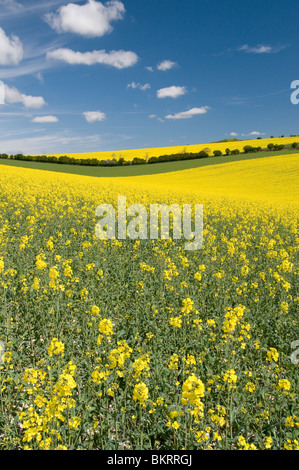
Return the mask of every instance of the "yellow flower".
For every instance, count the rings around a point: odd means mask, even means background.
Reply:
[[[194,302],[189,298],[185,298],[187,299],[183,299],[182,303],[183,305],[181,310],[183,314],[187,314],[191,312],[192,311],[194,307]]]
[[[43,260],[41,255],[40,255],[36,257],[36,268],[40,270],[42,270],[46,268],[47,267],[47,263]]]
[[[177,430],[180,426],[180,424],[176,421],[174,421],[171,426],[173,429]]]
[[[138,401],[142,406],[146,406],[146,403],[145,403],[148,399],[149,393],[148,388],[145,383],[141,382],[137,384],[136,384],[134,388],[133,395],[133,399],[134,401]]]
[[[268,352],[267,350],[267,359],[269,362],[273,362],[271,361],[277,362],[279,358],[279,354],[276,348],[270,348]]]
[[[177,317],[171,317],[169,321],[169,324],[172,326],[179,328],[181,328],[182,324],[182,320],[181,315]]]
[[[271,437],[267,437],[265,440],[265,449],[269,449],[271,448],[273,443],[273,439]]]
[[[73,430],[77,430],[81,424],[81,419],[82,418],[74,416],[76,417],[72,417],[69,421],[68,424],[70,429]]]
[[[185,405],[188,403],[196,405],[200,402],[200,398],[204,397],[205,391],[205,387],[203,383],[199,378],[194,375],[196,374],[191,374],[186,380],[183,385],[182,388],[182,397],[181,402]]]
[[[101,319],[99,323],[99,332],[103,335],[109,336],[109,335],[113,334],[113,328],[112,330],[113,325],[112,321],[108,319]]]
[[[58,340],[57,338],[53,338],[49,347],[48,348],[48,353],[51,358],[54,355],[52,354],[64,356],[64,347],[65,347],[63,343],[59,341]]]
[[[178,365],[179,357],[177,354],[173,354],[170,359],[170,361],[168,365],[168,368],[171,370],[176,370],[178,369]]]
[[[133,364],[132,363],[132,367],[134,371],[134,378],[138,378],[141,374],[148,371],[149,369],[149,365],[150,359],[148,354],[146,354],[141,357],[135,360]]]
[[[92,306],[91,310],[91,314],[94,316],[98,316],[100,312],[100,311],[99,307],[95,306]]]
[[[286,391],[290,390],[291,386],[290,382],[286,379],[283,379],[279,380],[277,387],[278,390],[281,390]]]
[[[245,386],[245,390],[251,393],[252,393],[255,391],[255,387],[256,388],[254,383],[250,382],[248,382]]]
[[[226,371],[223,378],[223,381],[228,383],[229,384],[233,384],[237,382],[238,376],[236,374],[234,369],[232,369],[227,371]]]

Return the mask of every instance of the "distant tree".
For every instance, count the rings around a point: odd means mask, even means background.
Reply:
[[[144,164],[146,163],[145,159],[140,158],[136,157],[135,157],[132,162],[133,165],[137,165]]]
[[[207,147],[208,148],[204,148],[203,151],[207,153],[209,157],[212,153],[211,150],[211,149]]]
[[[198,155],[199,158],[205,158],[209,157],[209,154],[204,150],[203,150],[199,152]]]
[[[158,158],[156,157],[150,157],[148,161],[149,164],[156,163],[158,162]]]

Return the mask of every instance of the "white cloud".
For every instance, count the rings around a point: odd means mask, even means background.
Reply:
[[[166,71],[171,69],[177,65],[178,64],[174,62],[169,60],[164,60],[157,65],[157,69],[161,71]]]
[[[146,67],[145,68],[145,69],[151,72],[155,71],[153,69],[153,67],[149,66],[148,66]]]
[[[1,6],[12,12],[16,12],[24,7],[19,3],[14,0],[0,0],[0,6]]]
[[[49,134],[36,137],[30,137],[11,139],[1,139],[1,149],[3,153],[14,154],[22,153],[31,155],[38,154],[50,154],[78,152],[78,148],[81,152],[92,151],[97,148],[101,139],[100,135],[83,136],[70,134],[63,132],[53,134]]]
[[[108,65],[114,67],[118,69],[122,69],[130,67],[136,64],[138,60],[138,56],[134,52],[130,51],[122,51],[124,50],[106,52],[105,50],[101,50],[83,53],[74,51],[70,49],[62,48],[55,50],[47,53],[47,59],[53,59],[60,60],[72,65],[86,65],[103,64]]]
[[[177,98],[177,97],[185,95],[187,92],[187,91],[186,87],[176,86],[170,86],[170,87],[159,89],[157,92],[157,97],[160,98],[167,98],[165,97]]]
[[[51,8],[55,8],[59,7],[63,3],[66,1],[62,0],[45,0],[38,2],[35,0],[25,0],[26,5],[21,4],[15,0],[0,0],[0,5],[4,4],[4,10],[0,10],[0,17],[7,17],[18,14],[23,15],[29,13],[36,13],[40,10],[44,10],[48,11]],[[79,0],[74,0],[77,4]]]
[[[255,136],[262,136],[267,134],[256,131],[252,131],[252,132],[245,134],[247,133],[242,133],[241,135],[242,137]]]
[[[250,47],[246,44],[237,49],[240,51],[243,51],[247,53],[262,54],[266,53],[267,54],[277,53],[284,49],[287,46],[275,46],[277,47],[266,45],[259,45],[254,47]]]
[[[34,118],[33,118],[31,122],[38,123],[55,123],[59,121],[57,117],[55,116],[50,115],[48,116],[38,116]]]
[[[231,131],[230,136],[234,137],[238,136],[238,133],[234,132],[232,132]]]
[[[52,67],[51,63],[44,60],[44,58],[38,58],[37,60],[29,61],[25,65],[22,61],[22,65],[16,66],[18,67],[13,67],[1,68],[1,80],[14,78],[27,75],[34,75],[42,70],[48,69]]]
[[[88,37],[100,37],[112,31],[111,21],[122,20],[125,12],[125,8],[122,2],[115,0],[110,1],[105,4],[93,0],[89,0],[85,5],[77,5],[73,3],[63,6],[55,13],[46,14],[45,18],[48,24],[59,33],[70,32]]]
[[[145,84],[143,85],[139,83],[133,82],[129,84],[128,83],[127,88],[137,89],[141,89],[140,90],[144,91],[151,88],[150,84]]]
[[[160,122],[165,122],[164,119],[163,120],[160,116],[159,118],[156,114],[151,114],[147,117],[150,119],[155,119]]]
[[[37,80],[41,83],[44,83],[44,79],[43,74],[39,71],[36,75]]]
[[[106,120],[106,114],[100,111],[87,111],[89,112],[84,112],[83,114],[87,122],[91,123],[99,121],[103,121]]]
[[[46,103],[43,97],[39,96],[34,97],[30,95],[26,95],[17,90],[16,88],[5,85],[5,102],[8,104],[12,104],[19,103],[23,104],[25,108],[32,108],[36,109],[40,108],[45,105],[46,105]]]
[[[150,84],[143,84],[145,85],[140,85],[140,90],[144,91],[149,89],[151,88]]]
[[[191,118],[196,115],[200,115],[208,113],[207,112],[210,108],[207,106],[202,106],[204,107],[197,108],[193,108],[187,111],[178,113],[174,115],[168,115],[164,117],[167,119],[171,119],[175,120],[180,119],[187,119]]]
[[[5,32],[0,26],[0,66],[13,65],[17,65],[22,60],[23,56],[23,48],[22,44],[20,40],[17,36],[12,35],[11,37],[6,36]]]

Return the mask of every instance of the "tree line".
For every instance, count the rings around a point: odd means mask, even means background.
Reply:
[[[212,152],[209,148],[206,148],[198,152],[192,153],[183,151],[175,154],[167,154],[156,157],[144,158],[135,157],[131,160],[126,160],[122,157],[105,160],[99,160],[96,158],[87,158],[83,159],[71,157],[65,155],[57,157],[56,156],[38,155],[22,155],[24,154],[9,155],[4,153],[0,154],[0,159],[6,159],[22,161],[27,161],[74,165],[95,166],[102,166],[107,167],[152,164],[159,163],[189,160],[205,158],[212,156]],[[237,155],[241,153],[239,149],[231,149],[227,148],[224,153],[220,150],[214,150],[213,155],[216,157],[224,155]],[[261,146],[256,147],[248,145],[243,147],[243,153],[255,153],[263,150]],[[282,144],[276,144],[270,143],[267,147],[269,151],[282,150],[286,147]],[[299,143],[295,142],[290,146],[295,150],[299,145]]]

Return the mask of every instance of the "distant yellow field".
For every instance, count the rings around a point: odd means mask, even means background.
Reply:
[[[265,149],[269,143],[278,144],[290,144],[295,141],[299,141],[299,137],[286,137],[284,138],[263,139],[231,142],[213,143],[208,143],[196,145],[187,145],[141,149],[123,150],[119,150],[103,152],[75,153],[67,153],[68,156],[72,158],[81,158],[79,159],[95,158],[99,160],[118,159],[122,157],[127,161],[132,160],[136,157],[143,158],[148,158],[168,154],[173,154],[183,152],[188,152],[193,153],[198,152],[208,147],[212,152],[215,150],[221,150],[224,154],[226,148],[243,150],[244,145],[260,146]],[[54,156],[58,157],[67,154],[50,154],[47,156]]]
[[[266,201],[276,204],[284,203],[299,206],[299,154],[292,155],[280,155],[257,159],[240,161],[160,174],[123,178],[117,178],[117,180],[135,187],[136,192],[144,190],[154,190],[166,192],[174,191],[198,197],[223,197],[227,198]]]
[[[289,204],[299,206],[299,154],[280,155],[256,159],[233,162],[159,174],[127,177],[104,177],[99,179],[94,177],[54,173],[36,170],[19,169],[12,167],[1,167],[2,174],[27,176],[35,181],[38,176],[38,181],[44,181],[46,174],[46,180],[54,183],[58,180],[67,184],[86,187],[92,200],[99,187],[105,187],[107,192],[118,187],[119,194],[129,193],[140,201],[145,195],[151,194],[154,199],[157,194],[172,195],[185,194],[188,199],[205,200],[212,198],[228,198],[276,203]]]

